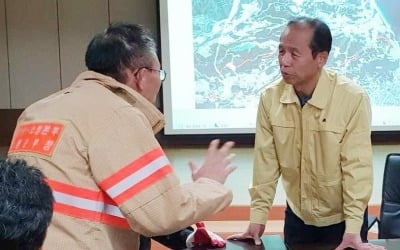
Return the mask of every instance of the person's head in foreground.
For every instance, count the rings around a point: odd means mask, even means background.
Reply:
[[[36,250],[40,249],[45,239],[47,228],[51,220],[53,211],[53,200],[52,191],[44,180],[44,177],[41,171],[33,167],[27,165],[25,161],[20,160],[12,161],[0,159],[0,249],[15,250]]]

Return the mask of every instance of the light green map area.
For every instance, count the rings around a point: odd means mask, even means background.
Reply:
[[[325,0],[280,0],[272,1],[260,0],[256,1],[246,0],[192,0],[193,34],[195,73],[196,109],[238,108],[256,107],[260,92],[270,83],[280,77],[277,55],[279,37],[289,19],[299,16],[317,17],[326,22],[331,29],[333,37],[333,45],[327,67],[337,71],[359,82],[369,94],[372,105],[383,106],[400,106],[400,34],[396,34],[395,22],[400,26],[400,18],[396,16],[390,16],[391,8],[400,10],[398,0],[387,0],[385,4],[377,5],[378,0]]]

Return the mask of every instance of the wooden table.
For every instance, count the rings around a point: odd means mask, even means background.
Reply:
[[[254,244],[252,240],[246,241],[227,241],[227,244],[225,248],[214,248],[196,247],[191,249],[201,250],[206,249],[212,249],[243,250],[259,250],[263,249],[268,250],[321,250],[328,250],[335,249],[337,245],[325,244],[300,244],[286,247],[282,238],[278,235],[264,235],[262,237],[263,245],[258,246]],[[371,243],[383,246],[388,250],[400,250],[400,239],[391,239],[389,240],[370,240]]]
[[[270,250],[285,250],[287,249],[280,235],[263,235],[262,238],[263,244],[261,245],[255,245],[253,240],[243,241],[238,241],[228,240],[225,248],[216,248],[198,247],[191,248],[194,249],[198,250],[209,249],[219,249],[240,250],[244,250],[242,249],[249,250],[259,250],[263,249]]]
[[[287,247],[290,250],[329,250],[334,249],[338,246],[334,244],[298,244]],[[378,245],[383,246],[388,250],[400,250],[400,239],[390,239],[388,240],[381,239],[377,240],[371,240],[368,242]]]

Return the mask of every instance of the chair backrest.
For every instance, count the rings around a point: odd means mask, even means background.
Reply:
[[[382,199],[380,217],[379,233],[378,237],[384,239],[396,238],[400,238],[400,153],[392,153],[387,155],[384,172],[383,180],[382,195]]]

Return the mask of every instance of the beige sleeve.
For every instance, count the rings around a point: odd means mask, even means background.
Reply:
[[[155,138],[150,125],[143,114],[139,110],[132,108],[125,108],[115,113],[108,125],[103,128],[89,145],[89,155],[91,171],[98,184],[115,202],[133,230],[146,236],[163,235],[177,231],[207,217],[229,205],[232,199],[231,191],[218,182],[204,178],[189,184],[181,185],[178,178],[163,151]]]
[[[266,102],[265,92],[260,99],[257,116],[256,133],[254,158],[253,179],[249,189],[251,200],[250,223],[265,224],[276,192],[276,188],[280,174],[274,143],[270,121],[268,115],[268,106]]]
[[[195,182],[177,186],[167,190],[148,203],[129,212],[128,217],[131,223],[133,230],[147,236],[163,235],[175,232],[199,221],[204,220],[211,215],[227,207],[232,202],[232,195],[231,191],[216,181],[206,178],[201,178]]]
[[[372,150],[370,134],[371,114],[369,99],[365,94],[360,99],[351,120],[348,125],[347,132],[343,140],[343,144],[341,156],[341,162],[343,177],[343,193],[344,207],[343,205],[347,233],[359,233],[363,222],[363,216],[372,192]]]

